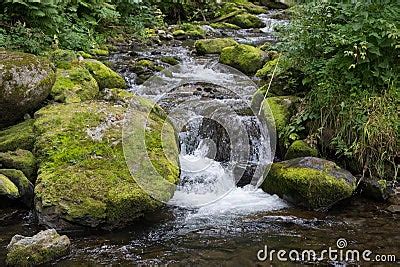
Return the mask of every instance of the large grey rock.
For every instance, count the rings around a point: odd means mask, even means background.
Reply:
[[[65,235],[61,236],[53,229],[42,231],[32,237],[27,237],[20,235],[15,235],[7,247],[8,252],[6,261],[8,265],[15,266],[33,266],[51,262],[56,259],[65,255],[69,252],[70,244],[69,238]]]
[[[40,58],[34,55],[17,52],[9,52],[4,50],[0,50],[0,126],[9,125],[23,117],[23,115],[36,109],[42,101],[46,99],[55,81],[55,73],[50,62],[48,60]]]

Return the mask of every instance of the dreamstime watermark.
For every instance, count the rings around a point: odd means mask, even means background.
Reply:
[[[260,261],[276,261],[285,262],[289,261],[296,262],[320,262],[324,261],[333,262],[384,262],[395,263],[397,260],[396,255],[392,254],[376,254],[370,250],[365,250],[347,249],[348,245],[347,239],[339,238],[336,243],[336,247],[330,247],[321,251],[309,250],[282,250],[270,249],[267,245],[262,249],[257,252],[257,259]]]

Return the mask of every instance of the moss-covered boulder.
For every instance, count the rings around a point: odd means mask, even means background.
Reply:
[[[29,179],[33,179],[36,175],[37,168],[36,164],[36,160],[32,152],[26,150],[18,149],[19,150],[4,152],[0,153],[0,168],[14,169],[21,170]]]
[[[102,63],[98,61],[94,60],[87,59],[86,61],[85,59],[85,65],[86,67],[98,83],[100,89],[102,90],[106,88],[127,88],[127,86],[126,82],[123,77],[118,74]]]
[[[310,146],[309,144],[302,140],[295,140],[289,147],[285,155],[285,160],[293,159],[301,157],[317,157],[318,155],[318,150],[315,148]]]
[[[220,54],[223,48],[238,45],[238,44],[234,39],[230,38],[218,38],[214,39],[205,39],[199,40],[195,42],[195,46],[197,53],[201,55],[208,54]]]
[[[9,178],[2,174],[0,174],[0,201],[2,202],[5,200],[10,200],[16,199],[20,196],[19,193],[18,189],[15,184],[11,181],[10,182]],[[2,203],[0,203],[0,207]]]
[[[149,132],[149,139],[146,143],[148,153],[144,156],[135,148],[139,145],[130,143],[131,139],[124,139],[124,145],[128,144],[130,150],[124,152],[135,156],[137,174],[132,176],[125,160],[122,142],[122,128],[125,122],[126,107],[106,102],[94,101],[81,103],[51,105],[42,109],[35,114],[36,118],[35,127],[37,137],[35,145],[39,163],[39,174],[35,190],[35,207],[40,223],[52,227],[67,229],[78,227],[113,228],[123,227],[132,222],[146,212],[159,208],[162,204],[148,195],[137,183],[138,179],[144,178],[160,190],[166,200],[172,197],[173,193],[158,185],[159,179],[167,180],[175,185],[179,180],[178,149],[173,128],[160,113],[154,113],[149,116],[147,127],[143,124],[129,132],[132,134],[136,131],[144,129]],[[142,98],[136,97],[132,101],[130,110],[135,118],[147,118],[147,101]],[[161,176],[153,176],[150,172],[152,166],[144,159],[147,154],[153,162]],[[164,148],[173,151],[174,157],[167,158],[162,152]],[[136,142],[144,142],[139,137]],[[163,129],[163,136],[162,141],[160,136]]]
[[[57,259],[68,254],[71,244],[69,239],[66,235],[60,236],[53,228],[48,230],[42,231],[32,237],[27,237],[19,235],[15,235],[7,247],[7,254],[6,263],[10,266],[35,266],[45,264]]]
[[[95,98],[99,93],[99,87],[96,81],[86,68],[78,66],[75,66],[67,70],[61,69],[57,69],[57,76],[56,81],[54,85],[51,90],[51,95],[54,100],[65,103],[72,103],[79,102],[87,100],[91,100]]]
[[[228,21],[230,23],[236,25],[244,29],[255,28],[261,28],[266,26],[264,22],[259,18],[256,16],[252,14],[244,13],[231,17]]]
[[[92,55],[99,56],[109,56],[109,51],[104,49],[91,49],[90,52]]]
[[[26,114],[37,109],[41,102],[46,99],[55,80],[55,73],[50,62],[48,60],[29,54],[17,52],[10,52],[0,49],[0,126],[9,125],[19,120]]]
[[[252,74],[256,73],[256,71],[262,67],[266,59],[266,55],[264,51],[249,45],[240,44],[233,46],[227,47],[222,50],[219,61],[224,64],[234,67],[246,74]]]
[[[18,189],[19,195],[19,199],[25,206],[30,207],[32,206],[33,202],[34,187],[32,183],[28,180],[22,171],[13,169],[0,169],[0,174],[6,176]]]
[[[269,8],[274,9],[285,9],[289,7],[289,5],[285,3],[282,2],[284,1],[268,0],[259,0],[260,4]],[[290,1],[291,2],[296,2],[294,1]],[[290,2],[288,1],[286,1],[286,2]]]
[[[0,152],[4,152],[9,151],[20,149],[28,150],[32,150],[33,148],[35,138],[33,131],[33,126],[34,120],[30,119],[21,123],[0,131]]]
[[[114,89],[105,89],[102,93],[102,98],[107,101],[109,101],[116,104],[125,106],[129,106],[129,105],[135,97],[136,96],[132,93],[126,90],[117,88],[112,88]]]
[[[54,63],[57,68],[66,69],[67,69],[71,68],[72,64],[78,60],[77,54],[73,51],[69,50],[58,49],[51,51],[49,54],[49,59],[50,59],[52,63]]]
[[[206,32],[200,25],[189,23],[182,23],[179,27],[175,29],[172,33],[173,36],[178,39],[183,39],[187,38],[192,39],[200,39],[205,37],[206,33]]]
[[[282,198],[296,205],[315,210],[324,210],[328,209],[341,200],[351,197],[357,185],[357,180],[351,173],[338,167],[335,163],[322,159],[311,157],[304,157],[272,164],[270,171],[266,175],[265,179],[261,187],[266,192],[272,194],[276,194]]]
[[[138,75],[137,76],[136,82],[137,84],[141,84],[143,83],[150,78],[157,72],[164,70],[164,67],[158,64],[151,60],[147,59],[140,59],[130,66],[131,71]]]

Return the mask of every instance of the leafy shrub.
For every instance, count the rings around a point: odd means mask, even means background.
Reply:
[[[320,137],[320,143],[327,152],[334,149],[336,156],[344,160],[355,159],[358,172],[371,176],[388,179],[397,177],[400,160],[400,122],[399,118],[400,94],[399,82],[400,64],[399,52],[400,48],[400,5],[395,1],[354,1],[350,4],[317,1],[294,7],[291,24],[280,31],[281,49],[292,64],[301,67],[305,75],[303,82],[312,88],[307,97],[307,106],[303,111],[307,116],[298,115],[298,118],[311,117],[318,117],[313,123],[312,132]],[[292,123],[304,123],[303,119],[298,119]]]

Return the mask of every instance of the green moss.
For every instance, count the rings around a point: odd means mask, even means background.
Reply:
[[[1,174],[0,175],[0,196],[5,196],[9,198],[14,199],[19,197],[19,193],[18,189],[5,175]]]
[[[90,49],[90,53],[93,55],[98,56],[109,56],[109,52],[108,50],[100,49],[93,49],[91,51]]]
[[[266,58],[265,53],[261,50],[252,46],[240,44],[238,45],[227,47],[222,50],[220,58],[220,63],[228,65],[238,69],[246,74],[253,74],[262,67],[264,63]]]
[[[174,57],[164,57],[160,58],[161,62],[168,63],[166,64],[173,65],[178,65],[180,63],[178,59]]]
[[[234,30],[240,29],[240,27],[236,25],[230,23],[222,22],[217,22],[215,23],[211,23],[210,26],[216,29],[236,29]]]
[[[186,34],[184,30],[179,29],[174,31],[173,30],[172,35],[175,37],[185,36],[185,34]]]
[[[96,81],[89,72],[88,70],[83,67],[72,67],[71,69],[67,70],[58,69],[56,81],[51,91],[51,96],[57,101],[67,103],[71,103],[94,99],[98,95],[99,91],[99,87]]]
[[[227,21],[244,29],[253,28],[260,28],[265,27],[265,23],[263,23],[261,19],[254,15],[246,13],[242,13],[232,17]]]
[[[67,69],[71,68],[73,62],[77,61],[77,56],[74,51],[58,49],[55,50],[51,52],[50,51],[49,59],[55,64],[57,68],[63,69]]]
[[[33,178],[36,174],[37,167],[36,166],[36,161],[34,155],[30,151],[18,149],[19,150],[14,151],[4,152],[0,153],[0,163],[3,168],[14,169],[20,170],[29,178]]]
[[[215,39],[207,39],[199,40],[195,42],[195,47],[197,51],[197,53],[201,55],[208,54],[220,54],[223,48],[238,45],[238,44],[234,39],[230,38],[217,38]]]
[[[304,141],[300,140],[297,140],[292,143],[288,149],[285,156],[285,160],[287,160],[302,157],[317,157],[318,155],[318,151],[316,148],[312,147]]]
[[[153,210],[161,205],[144,192],[135,180],[143,176],[157,186],[159,181],[149,171],[152,167],[145,159],[145,155],[139,153],[136,148],[139,143],[144,141],[133,139],[128,151],[123,151],[121,130],[127,109],[122,106],[115,106],[109,103],[101,102],[86,102],[66,105],[55,105],[46,107],[38,112],[35,127],[38,136],[36,145],[40,163],[40,173],[35,191],[36,203],[36,209],[40,216],[46,216],[49,210],[56,208],[57,216],[47,218],[43,221],[58,218],[92,227],[109,227],[113,228],[126,225],[147,211]],[[155,162],[167,179],[172,176],[176,181],[179,177],[177,163],[161,156],[161,144],[152,143],[147,146],[150,159]],[[135,164],[139,166],[137,176],[133,177],[130,172],[125,160],[124,152],[135,155]],[[136,117],[146,116],[141,98],[136,97],[137,100],[133,106],[138,108],[133,110]],[[148,128],[158,132],[163,128],[163,122],[156,114]],[[173,147],[177,158],[178,151],[175,141],[162,143],[167,147]],[[167,196],[172,197],[171,192],[164,192]]]
[[[94,60],[85,60],[85,65],[86,67],[96,80],[100,88],[100,89],[111,88],[127,88],[127,86],[126,82],[123,77],[120,76],[120,75],[109,68],[102,63],[98,61]]]
[[[33,131],[33,124],[34,120],[30,119],[25,121],[21,123],[10,127],[0,132],[0,152],[4,152],[12,150],[23,149],[28,150],[32,150],[35,138]]]
[[[129,105],[131,102],[135,97],[136,96],[132,93],[128,91],[123,89],[114,88],[112,89],[105,89],[103,93],[103,99],[114,103],[125,105]]]
[[[136,64],[136,65],[147,68],[153,69],[155,66],[155,65],[151,60],[143,59],[141,60],[139,60]]]
[[[78,55],[83,57],[85,59],[91,59],[94,57],[88,53],[87,53],[83,51],[79,51],[78,54]]]
[[[273,72],[278,61],[278,59],[274,59],[267,62],[262,68],[257,71],[256,76],[263,79],[269,77],[267,76],[272,75]]]
[[[344,178],[337,178],[329,174],[329,170],[319,170],[311,168],[290,166],[292,165],[284,163],[274,163],[271,168],[265,180],[262,185],[263,190],[271,194],[276,194],[298,205],[306,207],[310,209],[318,209],[330,207],[337,202],[343,199],[350,197],[355,189],[355,185],[351,185],[344,180]]]
[[[266,119],[270,121],[272,120],[274,121],[276,130],[278,134],[281,133],[288,124],[291,117],[293,113],[294,104],[299,98],[292,96],[283,96],[278,97],[267,97],[263,105],[263,112]]]

